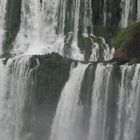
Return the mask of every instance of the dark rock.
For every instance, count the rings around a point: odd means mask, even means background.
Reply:
[[[113,57],[114,60],[119,60],[117,59],[127,61],[129,60],[128,52],[127,49],[125,49],[119,48],[121,49],[117,49],[114,54]]]

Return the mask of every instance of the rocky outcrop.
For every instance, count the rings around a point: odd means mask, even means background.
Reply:
[[[128,61],[129,59],[128,53],[127,49],[125,49],[119,48],[121,49],[117,49],[114,54],[113,59],[116,60],[121,60]]]
[[[116,49],[115,53],[114,54],[113,59],[116,59],[114,60],[118,59],[122,60],[127,61],[131,60],[133,58],[140,59],[140,38],[136,38],[138,37],[134,38],[134,39],[130,41],[129,46],[131,43],[131,47],[126,48],[122,48]]]

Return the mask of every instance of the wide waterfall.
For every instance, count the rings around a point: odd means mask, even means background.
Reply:
[[[128,59],[130,54],[139,52],[139,50],[131,51],[127,52],[127,47],[116,49],[113,43],[115,36],[122,30],[135,22],[137,24],[140,20],[140,0],[48,0],[0,0],[0,140],[140,140],[140,66],[132,54],[130,61]],[[138,46],[139,36],[134,34],[136,38],[132,43]],[[116,56],[120,57],[119,60]],[[121,58],[125,58],[123,61]]]

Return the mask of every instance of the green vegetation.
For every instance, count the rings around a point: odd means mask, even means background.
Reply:
[[[87,49],[87,47],[92,46],[92,45],[90,37],[84,37],[81,33],[78,37],[78,45],[81,50]]]
[[[128,63],[128,65],[134,65],[138,63],[138,59],[134,58],[132,58]]]
[[[113,40],[113,45],[114,45],[116,49],[121,48],[130,48],[134,47],[135,44],[136,47],[140,47],[140,22],[138,22],[136,23],[130,24],[128,27],[124,29],[120,32],[118,34]]]

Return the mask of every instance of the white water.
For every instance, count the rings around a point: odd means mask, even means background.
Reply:
[[[106,127],[105,129],[106,112],[106,105],[108,101],[108,96],[109,84],[110,76],[112,68],[112,66],[108,65],[109,66],[105,66],[102,64],[98,64],[95,74],[95,80],[93,84],[92,102],[92,106],[91,111],[92,111],[90,123],[90,127],[89,136],[88,140],[107,140],[106,137],[105,132]]]
[[[114,55],[115,50],[113,47],[112,50],[106,42],[104,38],[100,37],[97,38],[101,40],[100,41],[98,44],[98,42],[94,42],[92,38],[92,37],[96,38],[96,36],[92,35],[91,36],[91,41],[93,45],[92,46],[92,53],[89,60],[92,61],[96,61],[100,60],[100,57],[102,56],[104,61],[105,61],[109,60],[113,58],[113,53]],[[101,52],[101,55],[100,54]]]
[[[85,5],[84,14],[84,24],[83,22],[84,26],[83,24],[84,28],[83,34],[86,36],[88,36],[87,27],[92,27],[92,8],[91,10],[92,7],[91,0],[84,0]],[[80,26],[82,24],[81,22]]]
[[[121,23],[121,27],[125,28],[125,26],[126,28],[131,20],[131,18],[135,18],[130,16],[133,16],[131,15],[133,11],[134,7],[137,11],[136,20],[139,21],[140,21],[140,1],[139,0],[135,1],[131,0],[122,0],[121,3],[122,12]],[[137,7],[135,7],[135,3],[137,2]]]
[[[121,25],[123,28],[127,27],[129,20],[130,4],[131,0],[122,0],[121,2],[122,14],[122,18]]]
[[[37,54],[44,54],[56,52],[64,56],[64,28],[65,24],[67,0],[42,0],[41,4],[39,0],[22,0],[22,10],[20,31],[19,32],[16,39],[13,52],[18,54],[14,59],[9,59],[7,64],[3,66],[3,61],[0,59],[0,139],[5,140],[28,140],[32,139],[32,134],[24,134],[22,129],[24,125],[23,118],[23,112],[25,105],[25,99],[28,98],[28,85],[32,70],[29,70],[29,63],[30,55]],[[80,128],[79,129],[84,106],[80,104],[80,91],[85,71],[88,65],[78,64],[79,65],[71,70],[70,77],[63,90],[58,104],[56,114],[53,123],[51,133],[50,140],[81,140],[83,135]],[[139,116],[139,110],[140,76],[140,67],[138,64],[136,67],[132,66],[133,67],[124,66],[121,70],[122,76],[120,85],[119,99],[114,101],[119,103],[118,104],[117,120],[114,121],[116,127],[114,137],[115,140],[135,140],[139,129],[137,125]],[[93,85],[92,98],[91,113],[88,140],[108,140],[108,136],[111,132],[106,129],[108,114],[108,108],[107,104],[109,99],[109,89],[114,88],[109,85],[112,76],[111,74],[113,65],[108,65],[98,64],[95,74],[95,79]],[[73,0],[73,9],[71,9],[74,27],[71,32],[73,36],[70,58],[79,60],[83,60],[83,55],[77,46],[77,38],[79,26],[80,11],[80,0]],[[93,44],[92,53],[90,60],[97,61],[99,57],[99,48],[103,47],[103,59],[108,60],[112,58],[114,50],[110,50],[104,39],[100,37],[101,41],[100,45],[92,40],[91,40]],[[2,44],[4,37],[6,0],[0,0],[0,48],[2,48]],[[85,34],[87,34],[87,26],[91,26],[91,1],[85,0],[86,5],[84,19]],[[125,3],[122,15],[122,27],[126,27],[129,20],[129,12],[130,0],[121,1]],[[55,33],[58,26],[58,20],[60,24],[59,32]],[[106,24],[106,13],[104,13],[104,24]],[[60,14],[58,19],[58,13],[59,5],[61,10]],[[24,57],[20,57],[19,53],[24,53]],[[138,8],[138,20],[140,13]],[[138,6],[140,5],[138,0]],[[134,75],[132,74],[134,70]]]
[[[65,85],[64,89],[62,91],[61,95],[54,120],[51,133],[50,140],[80,140],[79,137],[80,137],[77,130],[78,126],[78,122],[80,119],[82,110],[82,106],[80,106],[79,101],[79,97],[80,93],[81,85],[85,71],[88,65],[78,64],[78,66],[77,67],[72,69],[70,75],[70,77],[68,81]]]
[[[43,0],[41,4],[40,1],[36,0],[23,0],[22,3],[22,15],[20,31],[17,37],[15,45],[14,51],[19,52],[25,52],[25,54],[42,54],[54,52],[58,52],[58,53],[62,54],[63,39],[55,34],[55,30],[57,23],[57,17],[56,17],[58,2],[60,1],[52,0]]]
[[[137,1],[137,20],[140,21],[140,1],[138,0]]]
[[[15,42],[14,45],[13,53],[19,54],[20,53],[24,53],[24,55],[45,54],[51,53],[54,52],[58,53],[61,55],[65,55],[64,48],[64,40],[65,36],[64,33],[66,14],[67,1],[63,0],[42,0],[41,4],[39,0],[23,0],[22,2],[22,6],[21,23],[20,30],[18,34]],[[74,0],[72,1],[73,9],[71,9],[71,17],[68,17],[73,19],[73,29],[71,29],[70,38],[72,38],[72,42],[70,44],[70,50],[68,56],[73,59],[80,60],[84,61],[84,55],[80,50],[78,46],[78,38],[79,22],[81,1],[79,0]],[[83,35],[87,34],[87,27],[91,27],[92,30],[92,16],[91,1],[85,1],[85,13],[83,18],[85,23],[81,23],[84,27]],[[111,55],[109,54],[111,50],[110,50],[108,46],[105,46],[107,47],[103,47],[104,51],[103,55],[105,60],[112,58],[112,53]],[[92,60],[96,60],[93,57]],[[56,34],[56,30],[57,28],[57,32]],[[97,53],[96,56],[98,55]]]
[[[0,63],[0,67],[1,71],[0,76],[0,91],[1,89],[0,96],[0,138],[3,140],[24,140],[24,139],[26,136],[26,134],[22,134],[23,122],[23,112],[25,105],[25,97],[27,97],[28,89],[27,87],[31,71],[28,71],[28,66],[27,68],[29,61],[29,57],[27,57],[21,58],[23,57],[16,59],[15,62],[13,60],[9,60],[7,65],[5,67],[2,62],[1,60]]]
[[[0,56],[2,53],[2,44],[4,39],[5,29],[5,20],[6,8],[7,0],[1,0],[0,3]]]
[[[107,0],[104,0],[104,6],[103,10],[104,10],[103,15],[104,19],[103,17],[103,22],[104,26],[106,26],[107,18]]]
[[[65,12],[65,4],[66,4],[64,0],[58,1],[60,0],[42,0],[41,4],[40,1],[36,0],[23,0],[22,3],[22,15],[20,31],[19,32],[14,46],[15,46],[13,51],[16,53],[20,53],[23,52],[28,55],[31,54],[31,55],[36,54],[46,54],[54,52],[58,53],[63,56],[64,44],[64,32]],[[83,59],[83,57],[77,45],[77,37],[79,18],[79,13],[80,1],[76,0],[74,4],[75,8],[73,9],[74,23],[74,30],[73,34],[74,38],[73,43],[71,47],[71,57],[74,59]],[[60,28],[59,34],[56,34],[56,29],[58,25],[58,21],[60,22],[59,25],[61,29]],[[59,16],[58,14],[58,7],[59,5],[62,12],[61,11]]]
[[[90,119],[88,140],[107,140],[111,138],[115,140],[132,140],[139,139],[139,127],[138,123],[139,117],[140,92],[140,83],[139,85],[140,77],[140,65],[134,66],[122,66],[120,70],[120,82],[115,83],[115,79],[112,79],[114,74],[119,74],[118,72],[114,73],[113,66],[111,65],[98,64],[95,73],[95,79],[93,84],[92,93],[91,118]],[[82,117],[83,106],[79,106],[79,95],[80,87],[85,69],[88,66],[83,65],[76,68],[74,68],[71,72],[70,78],[66,84],[61,94],[53,124],[52,129],[50,140],[80,140],[83,136],[80,132],[82,128],[79,128],[79,122],[82,123],[80,120]],[[116,115],[111,113],[116,111]],[[80,73],[81,69],[83,71]],[[116,104],[116,107],[113,105]],[[114,115],[116,116],[109,116]],[[113,87],[118,87],[116,88]]]
[[[137,133],[136,133],[138,128],[137,125],[138,121],[137,123],[139,109],[140,95],[140,86],[139,82],[140,78],[139,74],[140,72],[140,65],[137,65],[134,70],[134,66],[129,67],[127,66],[123,66],[122,69],[122,80],[121,84],[120,95],[118,104],[119,108],[118,117],[118,122],[116,126],[117,127],[116,140],[120,139],[127,140],[133,140],[137,138]],[[132,81],[129,81],[130,80]]]

